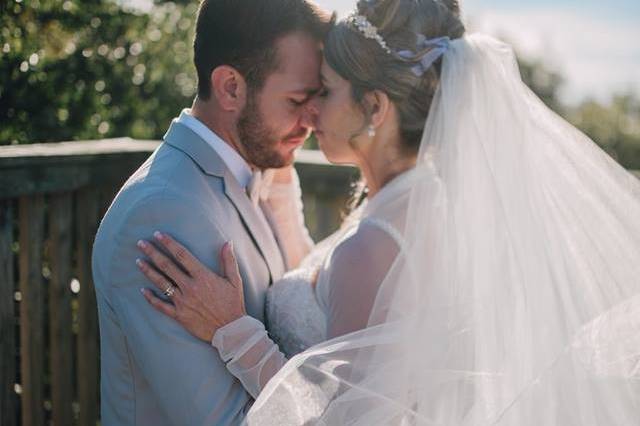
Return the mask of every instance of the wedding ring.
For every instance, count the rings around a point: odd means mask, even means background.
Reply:
[[[163,293],[164,295],[168,297],[172,297],[174,295],[175,291],[175,286],[171,285],[169,285],[169,286]]]

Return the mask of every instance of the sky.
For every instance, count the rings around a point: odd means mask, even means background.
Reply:
[[[615,93],[633,91],[640,95],[640,0],[461,0],[464,21],[469,32],[485,32],[509,41],[523,57],[541,59],[546,66],[562,74],[565,78],[565,84],[560,93],[561,99],[571,105],[592,97],[605,102]],[[324,8],[337,11],[343,17],[355,7],[356,0],[313,0]],[[151,0],[122,0],[143,6]]]

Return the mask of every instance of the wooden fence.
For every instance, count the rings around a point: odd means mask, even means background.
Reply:
[[[155,141],[136,141],[128,139],[0,147],[0,426],[28,425],[93,426],[99,422],[99,342],[96,304],[91,274],[91,248],[99,221],[121,184],[149,155],[159,144]],[[328,165],[319,152],[302,151],[296,164],[304,190],[305,211],[311,232],[316,237],[326,235],[337,226],[350,184],[357,178],[353,168]]]

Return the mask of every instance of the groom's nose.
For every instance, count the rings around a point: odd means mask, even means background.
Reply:
[[[306,103],[303,109],[302,114],[301,121],[301,125],[314,130],[315,126],[318,114],[318,110],[316,106],[313,98]]]

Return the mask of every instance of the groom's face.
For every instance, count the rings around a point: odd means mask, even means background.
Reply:
[[[278,168],[291,164],[294,160],[295,150],[301,146],[309,135],[313,120],[310,116],[306,104],[321,87],[319,73],[321,61],[320,43],[304,33],[292,33],[280,39],[276,44],[278,68],[267,77],[262,88],[247,95],[247,102],[238,122],[238,133],[248,161],[258,168]]]

